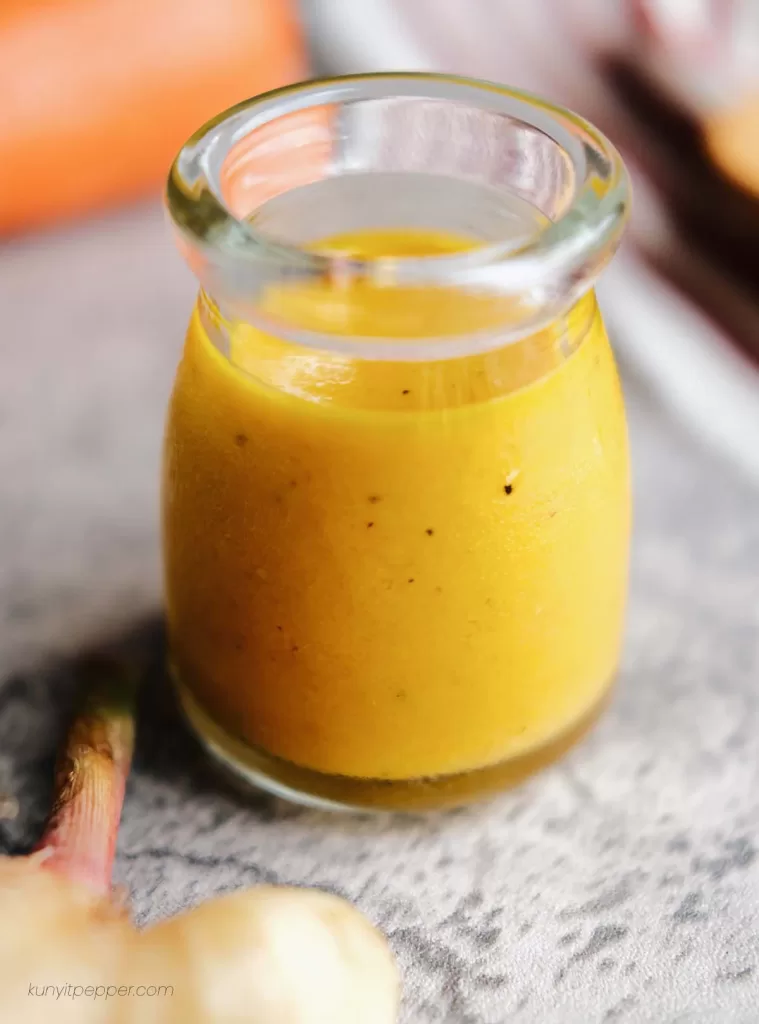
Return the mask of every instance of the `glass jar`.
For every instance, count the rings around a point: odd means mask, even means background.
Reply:
[[[486,83],[443,76],[394,73],[309,82],[247,101],[211,121],[186,143],[171,170],[167,201],[180,247],[201,284],[170,406],[165,451],[163,535],[171,666],[187,718],[209,751],[240,778],[288,798],[326,807],[422,808],[462,802],[508,785],[558,756],[586,731],[606,701],[618,660],[627,583],[630,504],[626,424],[618,376],[591,286],[618,244],[628,207],[628,183],[619,155],[603,136],[578,116],[527,94]]]

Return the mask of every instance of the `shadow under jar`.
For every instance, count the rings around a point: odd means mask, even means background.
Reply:
[[[425,808],[465,802],[509,785],[558,756],[583,734],[604,704],[617,665],[627,585],[630,505],[626,423],[617,372],[591,286],[618,244],[627,212],[629,185],[618,154],[602,135],[576,115],[531,96],[490,84],[436,75],[385,74],[306,83],[247,101],[207,124],[184,147],[171,170],[167,199],[179,246],[202,284],[169,408],[163,488],[163,543],[172,669],[187,718],[209,751],[239,778],[290,799],[326,807]]]

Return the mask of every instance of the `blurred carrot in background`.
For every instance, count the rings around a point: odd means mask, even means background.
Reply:
[[[305,47],[292,0],[1,0],[0,15],[0,234],[7,234],[159,190],[172,159],[189,134],[222,109],[252,95],[306,76]]]
[[[732,105],[715,111],[707,122],[706,139],[712,157],[725,174],[748,193],[759,199],[759,88]]]

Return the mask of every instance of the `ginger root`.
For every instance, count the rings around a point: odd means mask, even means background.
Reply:
[[[205,902],[193,909],[139,932],[109,893],[115,836],[134,737],[131,676],[118,665],[102,663],[95,670],[97,681],[71,731],[56,772],[58,795],[50,822],[36,852],[27,857],[0,858],[0,996],[3,1024],[292,1024],[391,1024],[396,1020],[399,997],[398,973],[392,954],[380,933],[347,901],[321,891],[288,887],[260,886]]]

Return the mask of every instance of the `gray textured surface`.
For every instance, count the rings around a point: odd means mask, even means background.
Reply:
[[[142,921],[170,913],[209,894],[265,879],[327,886],[350,896],[389,933],[405,972],[407,1022],[585,1024],[608,1021],[749,1022],[759,1021],[759,497],[679,433],[628,384],[637,502],[633,584],[625,660],[615,704],[588,741],[563,763],[488,806],[425,819],[334,819],[265,801],[245,804],[213,782],[157,681],[146,695],[143,727],[120,838],[118,869]],[[158,606],[156,485],[163,408],[194,288],[167,240],[159,212],[138,209],[85,228],[0,248],[1,365],[0,384],[0,663],[0,790],[12,790],[22,801],[18,819],[0,823],[0,845],[17,852],[31,840],[45,810],[52,750],[71,691],[70,654],[155,615]]]

